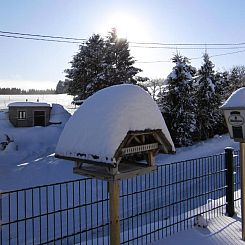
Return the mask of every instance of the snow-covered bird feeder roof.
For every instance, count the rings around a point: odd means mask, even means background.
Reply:
[[[175,148],[164,120],[156,104],[148,93],[138,86],[132,85],[117,85],[99,91],[87,99],[67,122],[58,142],[55,153],[56,157],[79,161],[101,163],[115,166],[120,162],[124,155],[132,153],[138,153],[141,151],[152,151],[158,152],[159,148],[166,153],[174,152]]]
[[[242,87],[231,94],[231,95],[225,102],[221,107],[221,109],[233,109],[238,108],[236,109],[243,108],[244,110],[245,106],[245,87]]]
[[[14,102],[9,104],[8,103],[8,107],[50,107],[50,104],[46,103],[32,102]]]
[[[232,93],[232,94],[221,107],[224,113],[225,118],[228,128],[230,136],[235,140],[233,141],[241,142],[245,142],[245,87],[243,87]]]

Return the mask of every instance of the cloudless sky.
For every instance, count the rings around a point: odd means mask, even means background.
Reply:
[[[239,0],[129,0],[118,1],[114,0],[34,0],[0,0],[0,31],[4,31],[69,37],[88,38],[94,33],[98,33],[104,36],[114,27],[118,27],[118,33],[132,42],[193,43],[245,43],[245,0]],[[58,81],[65,78],[64,69],[69,68],[73,56],[78,50],[79,44],[54,43],[39,41],[34,41],[0,37],[0,87],[39,88],[55,88]],[[131,53],[138,62],[144,61],[169,61],[176,50],[189,58],[201,57],[205,50],[205,45],[202,50],[182,50],[177,48],[172,50],[160,49],[154,49],[130,48]],[[138,63],[134,65],[143,69],[142,75],[152,78],[165,78],[171,71],[173,66],[171,62],[145,64]],[[210,58],[215,63],[215,69],[221,71],[228,69],[235,65],[245,65],[245,51],[240,53]],[[207,45],[207,52],[212,55],[245,50],[245,45],[239,45],[244,48],[231,50],[209,50]],[[202,63],[202,59],[194,59],[191,64],[198,69]]]

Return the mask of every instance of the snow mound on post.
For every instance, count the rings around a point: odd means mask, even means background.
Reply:
[[[113,157],[117,149],[129,131],[148,130],[161,129],[167,139],[172,146],[172,151],[175,151],[174,145],[164,120],[157,105],[148,93],[138,86],[134,85],[118,85],[106,88],[99,91],[86,100],[68,121],[60,137],[56,150],[56,155],[60,156],[90,160],[101,162],[113,163],[114,161]],[[98,160],[93,156],[99,156]]]
[[[245,87],[243,87],[239,89],[232,93],[231,95],[221,107],[223,110],[223,108],[227,108],[228,110],[228,108],[241,107],[245,107]]]

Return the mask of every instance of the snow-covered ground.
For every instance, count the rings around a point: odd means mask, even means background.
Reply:
[[[0,135],[9,135],[14,141],[19,150],[9,149],[0,152],[0,190],[9,190],[50,183],[69,180],[77,178],[81,178],[81,176],[74,175],[72,171],[73,163],[69,161],[54,158],[55,147],[65,123],[69,117],[66,111],[59,109],[62,111],[56,111],[52,118],[63,120],[63,124],[59,125],[52,125],[47,127],[15,128],[8,122],[8,114],[5,112],[0,112]],[[227,134],[222,136],[217,136],[214,138],[204,142],[200,142],[190,147],[178,148],[175,155],[157,155],[157,163],[161,164],[174,162],[206,156],[223,152],[225,147],[231,146],[238,150],[239,144],[233,142]],[[63,102],[64,107],[72,106],[69,103],[66,95],[60,96],[62,95],[53,95],[44,100],[40,100],[40,102],[46,102],[50,103],[51,97],[55,101]],[[9,97],[9,101],[13,102],[17,100],[13,98]],[[26,96],[23,96],[19,101],[25,101]],[[27,101],[32,101],[29,97]]]
[[[188,245],[192,244],[205,245],[232,245],[245,244],[242,240],[241,223],[241,211],[240,207],[236,207],[236,214],[234,217],[222,216],[216,217],[208,221],[208,226],[205,228],[196,227],[192,229],[176,233],[172,236],[169,237],[162,240],[151,243],[151,245],[162,245],[166,244],[171,245]]]
[[[63,125],[53,125],[43,128],[44,127],[22,128],[15,128],[8,122],[6,114],[2,112],[0,115],[0,134],[2,135],[6,134],[13,138],[19,150],[9,149],[5,149],[4,151],[0,151],[0,190],[9,190],[26,187],[69,180],[82,177],[73,174],[72,170],[73,162],[54,158],[54,154],[55,148],[61,132],[63,128]],[[202,142],[190,147],[182,148],[178,148],[176,154],[172,155],[157,155],[157,163],[160,164],[175,162],[183,160],[196,158],[224,152],[224,147],[231,146],[238,150],[239,145],[231,140],[228,135],[224,135]],[[59,114],[65,116],[67,114]],[[68,119],[63,118],[63,121]]]
[[[70,116],[63,108],[56,106],[51,119],[55,121],[59,120],[63,121],[61,125],[51,125],[47,127],[19,128],[15,128],[8,122],[8,116],[5,111],[0,112],[0,140],[8,135],[15,143],[8,146],[4,151],[0,151],[0,190],[9,190],[70,180],[82,177],[74,175],[72,171],[73,163],[68,161],[54,158],[54,153],[56,145],[64,125]],[[238,214],[233,218],[229,218],[225,216],[215,218],[210,220],[207,228],[196,228],[178,233],[161,241],[154,243],[154,245],[169,244],[193,244],[197,243],[202,244],[245,244],[241,240],[241,228],[240,213],[237,209]],[[161,164],[174,162],[206,156],[224,152],[224,148],[229,146],[239,149],[239,144],[233,142],[228,135],[224,135],[202,142],[200,142],[193,146],[182,148],[177,148],[176,155],[157,155],[157,163]],[[60,99],[60,103],[63,101],[66,108],[70,106],[67,100]],[[59,101],[54,99],[54,101],[39,101],[49,103]],[[14,102],[14,99],[9,102]]]

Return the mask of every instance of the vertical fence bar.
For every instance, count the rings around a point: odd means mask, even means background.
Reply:
[[[234,208],[234,184],[233,171],[234,173],[233,166],[233,155],[234,149],[230,147],[226,147],[228,148],[225,148],[225,158],[226,176],[226,186],[227,184],[226,193],[226,212],[227,216],[231,217],[234,216],[235,213]]]

